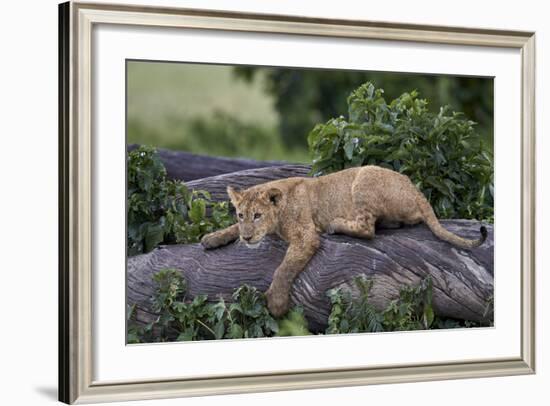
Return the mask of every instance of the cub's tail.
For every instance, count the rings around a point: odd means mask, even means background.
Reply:
[[[481,235],[479,239],[470,240],[459,236],[445,229],[441,224],[435,214],[430,204],[421,192],[418,192],[417,203],[422,215],[423,220],[433,233],[435,235],[439,238],[452,244],[458,247],[468,249],[478,247],[484,243],[487,237],[487,229],[483,226],[480,227],[480,231]]]

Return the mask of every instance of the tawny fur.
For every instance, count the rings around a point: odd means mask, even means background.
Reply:
[[[361,238],[373,238],[375,234],[375,224],[379,222],[409,224],[425,223],[436,236],[461,248],[472,248],[483,244],[487,233],[484,227],[481,228],[481,237],[475,241],[460,237],[443,228],[435,215],[431,206],[424,196],[407,177],[394,171],[376,166],[364,166],[359,168],[352,168],[316,178],[290,178],[264,183],[239,192],[228,186],[228,194],[237,211],[238,223],[202,237],[201,243],[208,249],[225,245],[239,238],[248,244],[257,244],[266,234],[276,234],[289,244],[284,260],[276,270],[271,284],[266,293],[269,311],[277,317],[287,312],[289,305],[289,295],[294,279],[304,268],[320,246],[320,233],[339,233]]]

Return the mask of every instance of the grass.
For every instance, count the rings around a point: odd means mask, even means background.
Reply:
[[[278,117],[273,105],[274,101],[269,95],[263,92],[263,76],[259,76],[250,84],[233,77],[232,66],[177,63],[147,62],[128,62],[128,119],[133,122],[140,122],[161,130],[166,123],[166,118],[178,117],[182,120],[198,117],[206,118],[211,116],[214,111],[221,111],[244,122],[260,124],[270,128],[277,125]]]
[[[277,131],[278,115],[273,105],[274,99],[264,91],[264,78],[261,74],[249,83],[235,77],[231,66],[133,61],[128,63],[128,143],[136,143],[209,155],[235,157],[244,157],[262,160],[282,160],[290,162],[310,162],[307,149],[289,149],[284,146]]]

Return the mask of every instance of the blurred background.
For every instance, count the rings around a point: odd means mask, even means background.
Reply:
[[[477,134],[487,149],[493,150],[493,78],[354,71],[236,66],[160,62],[128,61],[127,66],[127,142],[217,156],[254,158],[260,160],[278,160],[307,163],[311,161],[307,147],[307,136],[316,124],[341,115],[347,116],[346,100],[350,92],[366,81],[373,81],[376,87],[384,89],[388,103],[403,93],[416,89],[422,98],[428,99],[430,110],[437,112],[442,105],[450,105],[453,110],[464,112],[467,117],[477,123]]]

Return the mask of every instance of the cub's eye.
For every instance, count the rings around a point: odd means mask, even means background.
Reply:
[[[262,214],[260,213],[255,213],[254,216],[254,220],[256,220],[260,218]]]
[[[241,219],[243,219],[244,215],[243,217],[243,213],[238,213],[238,217]]]

